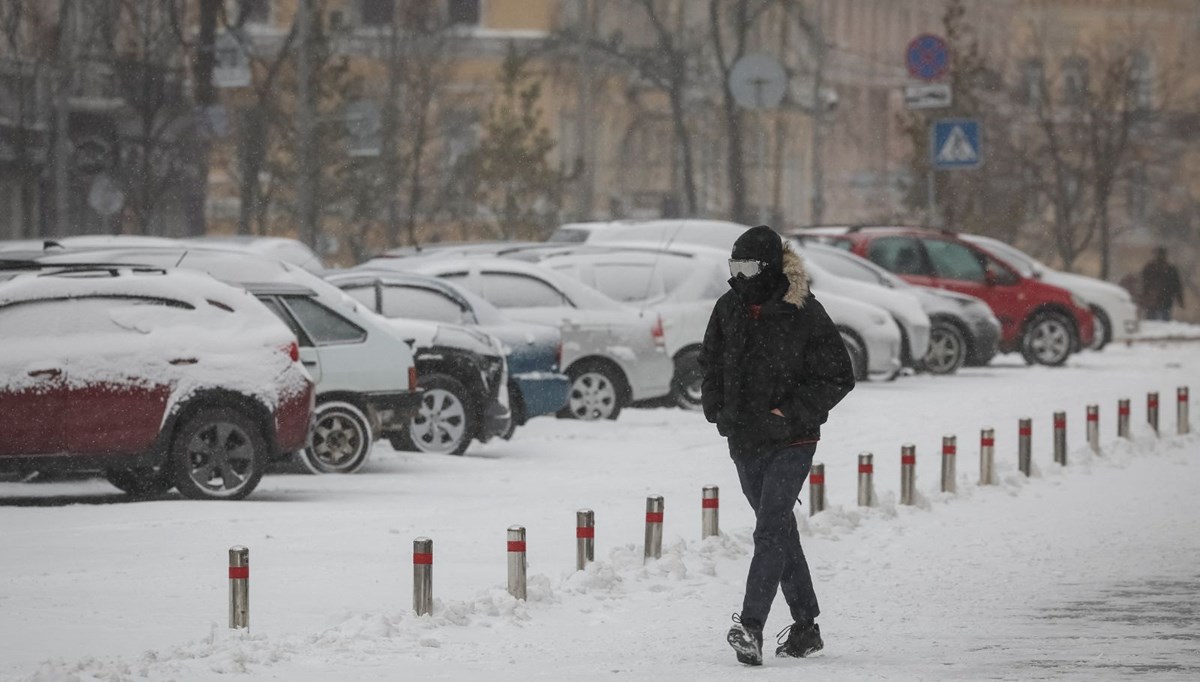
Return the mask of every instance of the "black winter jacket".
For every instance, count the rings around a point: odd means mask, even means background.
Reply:
[[[705,335],[699,362],[703,371],[702,400],[705,415],[728,440],[731,455],[737,457],[753,455],[797,442],[820,439],[820,427],[827,419],[829,411],[855,387],[852,366],[839,331],[809,289],[802,260],[790,250],[785,250],[783,264],[787,282],[760,310],[757,320],[735,291],[726,292],[715,304]],[[770,413],[777,408],[784,417]]]

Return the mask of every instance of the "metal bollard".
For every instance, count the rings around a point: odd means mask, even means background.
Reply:
[[[576,530],[577,546],[576,570],[584,570],[587,564],[594,561],[594,511],[585,509],[577,511],[577,526]]]
[[[239,545],[231,547],[228,551],[229,565],[229,628],[234,629],[247,629],[249,625],[249,548]]]
[[[719,490],[718,486],[713,485],[711,486],[705,486],[702,490],[702,539],[719,535]]]
[[[527,595],[526,566],[526,529],[522,526],[513,525],[508,528],[507,535],[508,593],[518,600],[525,600]]]
[[[1053,435],[1054,461],[1063,466],[1067,466],[1067,440],[1066,425],[1067,417],[1066,413],[1061,411],[1053,413]]]
[[[915,445],[909,444],[902,445],[901,461],[900,504],[905,505],[910,505],[914,504],[915,490],[915,466],[916,462]]]
[[[1156,392],[1151,392],[1147,394],[1147,416],[1148,422],[1157,436],[1159,433],[1159,394]]]
[[[431,614],[433,598],[432,585],[433,541],[429,538],[421,537],[414,540],[413,545],[413,609],[417,616]]]
[[[664,498],[661,496],[647,497],[646,504],[646,522],[644,546],[644,560],[661,558],[662,542],[662,526],[664,515]]]
[[[1118,437],[1128,439],[1130,436],[1130,399],[1120,399],[1118,402]]]
[[[1189,390],[1187,386],[1177,387],[1177,435],[1186,435],[1190,433],[1189,407]]]
[[[1099,405],[1088,405],[1086,409],[1086,414],[1087,438],[1089,445],[1094,452],[1100,453],[1099,430]]]
[[[810,516],[814,515],[825,510],[826,503],[825,480],[825,469],[824,464],[813,464],[809,478],[810,490]]]
[[[995,485],[994,459],[994,429],[991,428],[981,429],[980,450],[980,485]]]
[[[1018,462],[1020,471],[1027,477],[1031,475],[1031,440],[1032,432],[1031,419],[1026,418],[1019,420]]]
[[[858,457],[858,506],[873,506],[873,455],[870,453],[861,453]]]
[[[942,455],[942,473],[941,488],[942,492],[951,493],[956,493],[956,459],[957,453],[956,436],[952,435],[943,436]]]

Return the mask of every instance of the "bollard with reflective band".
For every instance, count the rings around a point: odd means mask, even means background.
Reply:
[[[418,616],[431,614],[433,597],[432,586],[433,543],[430,538],[421,537],[413,540],[413,610]]]
[[[1031,476],[1031,442],[1032,432],[1031,419],[1019,419],[1018,463],[1020,472],[1027,476]]]
[[[1063,466],[1067,466],[1067,442],[1066,425],[1067,417],[1066,413],[1061,411],[1053,413],[1053,437],[1054,461]]]
[[[702,490],[702,539],[719,535],[719,487],[715,486],[705,486]]]
[[[587,564],[594,561],[594,512],[590,510],[580,510],[576,512],[577,520],[577,526],[576,530],[577,546],[576,570],[584,570]]]
[[[1118,415],[1117,434],[1119,438],[1124,438],[1128,439],[1130,436],[1130,399],[1120,399],[1118,402]]]
[[[644,545],[644,560],[661,558],[662,542],[662,527],[664,515],[664,498],[660,496],[646,498],[646,521]]]
[[[249,548],[242,546],[235,546],[228,549],[229,565],[229,629],[245,629],[249,627]]]
[[[1094,452],[1100,453],[1099,428],[1099,405],[1088,405],[1086,409],[1087,440],[1089,445]]]
[[[941,488],[942,492],[952,493],[956,493],[956,461],[957,455],[956,436],[951,435],[943,436],[942,453],[942,473]]]
[[[1147,419],[1149,424],[1157,436],[1159,433],[1159,394],[1156,392],[1151,392],[1147,394]]]
[[[1189,407],[1189,390],[1186,386],[1177,388],[1177,435],[1186,435],[1190,433]]]
[[[987,428],[981,430],[980,449],[980,485],[995,485],[994,459],[994,429]]]
[[[862,453],[858,455],[858,506],[873,506],[873,455],[870,453]]]
[[[525,600],[527,594],[526,571],[526,529],[522,526],[509,526],[507,533],[508,593],[518,600]]]
[[[813,464],[809,478],[810,490],[810,516],[825,510],[826,503],[825,484],[825,469],[824,464]]]
[[[914,504],[915,492],[915,466],[916,462],[915,445],[909,444],[902,445],[901,459],[900,504],[905,505],[910,505]]]

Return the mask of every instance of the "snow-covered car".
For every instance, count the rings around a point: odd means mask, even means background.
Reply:
[[[497,338],[503,344],[509,375],[509,403],[512,416],[506,437],[511,437],[513,430],[533,417],[556,413],[567,405],[570,381],[561,371],[562,337],[558,327],[521,322],[510,318],[475,294],[446,280],[416,273],[377,269],[358,268],[326,275],[325,279],[385,317],[426,320],[440,323],[462,325],[478,329]]]
[[[485,255],[478,257],[380,258],[367,262],[366,267],[406,270],[444,278],[478,295],[514,319],[532,323],[554,325],[560,329],[563,341],[562,367],[571,381],[571,392],[563,416],[581,419],[615,419],[629,403],[663,397],[669,393],[674,364],[666,353],[661,319],[621,304],[570,277],[528,263]]]
[[[1137,307],[1128,291],[1122,287],[1099,279],[1053,269],[1015,247],[990,237],[960,233],[960,238],[982,248],[1017,269],[1023,276],[1033,278],[1064,289],[1087,302],[1094,317],[1095,331],[1090,349],[1099,351],[1110,341],[1124,341],[1139,331],[1139,321]]]
[[[402,431],[417,412],[421,403],[413,351],[401,331],[392,322],[377,315],[311,273],[281,261],[238,251],[210,248],[196,248],[176,243],[172,246],[89,249],[52,249],[34,257],[41,263],[120,263],[165,268],[180,268],[205,272],[217,280],[251,289],[282,320],[297,333],[301,358],[317,384],[317,403],[312,442],[298,453],[300,462],[313,473],[350,473],[361,469],[368,460],[375,440]]]
[[[296,337],[252,295],[195,272],[66,266],[38,268],[0,281],[0,430],[0,470],[99,470],[117,487],[134,495],[155,495],[176,487],[186,497],[197,499],[241,499],[253,492],[269,462],[306,446],[314,405],[314,384],[301,363]]]
[[[324,264],[319,256],[305,244],[295,239],[280,237],[266,237],[242,235],[205,235],[207,236],[179,240],[184,243],[202,246],[214,246],[237,249],[286,262],[318,275],[325,270]]]
[[[813,242],[792,242],[800,246],[809,262],[818,264],[825,270],[842,277],[910,293],[917,297],[931,321],[930,347],[923,361],[924,369],[935,374],[950,374],[963,365],[974,366],[986,365],[997,354],[1001,329],[999,321],[985,302],[975,297],[950,291],[917,286],[909,283],[870,261],[850,252]]]

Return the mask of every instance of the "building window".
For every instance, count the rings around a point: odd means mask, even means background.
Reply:
[[[389,26],[392,24],[395,7],[395,0],[362,0],[360,10],[361,25],[369,27]]]
[[[448,5],[448,16],[450,25],[476,26],[480,25],[482,12],[481,7],[481,0],[449,0]]]
[[[1062,71],[1063,97],[1064,103],[1070,106],[1080,106],[1086,102],[1089,88],[1088,75],[1088,62],[1084,57],[1069,57],[1063,62]]]

